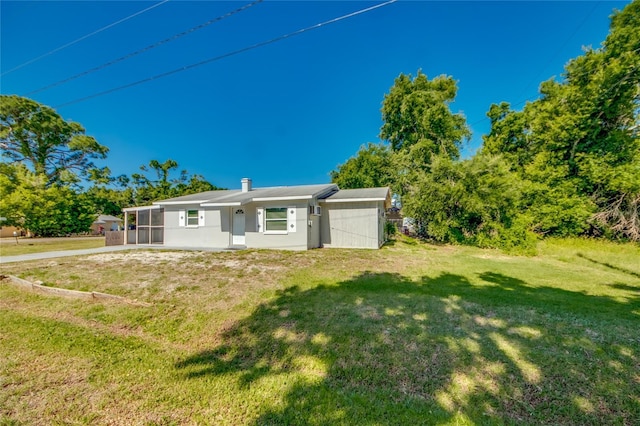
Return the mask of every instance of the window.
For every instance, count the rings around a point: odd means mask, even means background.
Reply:
[[[187,213],[187,226],[198,226],[198,210],[188,210]]]
[[[287,208],[265,208],[265,232],[274,231],[287,232]]]

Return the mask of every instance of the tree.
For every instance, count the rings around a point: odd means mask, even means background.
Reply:
[[[31,172],[24,164],[10,164],[0,163],[0,214],[8,219],[6,225],[12,225],[27,229],[35,235],[45,237],[66,235],[88,231],[95,217],[92,207],[83,194],[79,194],[67,186],[57,185],[45,186],[45,176]]]
[[[415,79],[410,75],[401,74],[395,81],[389,92],[384,97],[382,111],[383,124],[380,133],[380,138],[389,142],[393,153],[392,159],[393,169],[393,189],[403,200],[407,197],[411,197],[410,188],[414,187],[412,183],[420,179],[421,174],[428,173],[433,158],[442,156],[455,160],[459,158],[461,144],[471,135],[464,116],[459,113],[453,113],[450,109],[450,103],[454,101],[457,91],[456,82],[450,76],[439,76],[431,80],[419,70]]]
[[[88,179],[93,185],[86,190],[84,194],[93,207],[94,212],[98,214],[105,214],[115,216],[121,216],[123,208],[135,205],[133,188],[129,187],[130,179],[127,175],[122,175],[115,178],[111,176],[111,170],[107,167],[92,170]]]
[[[93,137],[85,135],[85,129],[78,123],[66,121],[50,107],[42,105],[32,100],[14,95],[0,95],[0,145],[2,156],[12,162],[19,162],[27,165],[38,175],[45,176],[45,186],[77,180],[79,176],[84,177],[94,166],[92,159],[104,159],[109,149],[98,143]]]
[[[331,181],[343,189],[377,187],[391,186],[393,183],[393,154],[388,145],[380,143],[380,144],[369,143],[365,146],[362,146],[356,155],[347,160],[344,164],[339,165],[338,168],[330,173]]]
[[[155,179],[144,174],[135,173],[130,176],[134,186],[134,199],[136,204],[140,205],[149,204],[154,201],[195,193],[213,190],[220,189],[207,181],[200,175],[190,175],[186,170],[182,170],[177,178],[170,179],[171,170],[178,170],[178,164],[175,160],[169,159],[162,163],[157,160],[150,160],[148,166],[144,165],[139,168],[144,172],[155,172]]]
[[[419,235],[436,241],[471,244],[483,247],[497,247],[509,250],[531,252],[535,243],[535,235],[530,232],[527,218],[518,216],[522,199],[522,183],[514,172],[510,171],[508,165],[500,156],[478,155],[469,160],[455,161],[443,155],[433,158],[430,172],[418,175],[410,190],[411,197],[405,198],[403,212],[416,221]]]
[[[402,74],[394,80],[394,84],[384,98],[382,109],[382,118],[384,123],[380,132],[380,139],[388,141],[394,151],[407,150],[414,146],[420,147],[413,154],[414,159],[428,164],[432,155],[444,155],[454,159],[459,158],[460,144],[471,135],[463,115],[459,113],[455,114],[451,112],[449,104],[454,101],[457,91],[456,83],[450,76],[439,76],[430,81],[423,72],[419,71],[415,79],[410,75]]]
[[[484,140],[484,152],[492,154],[502,153],[521,177],[532,183],[533,190],[528,210],[534,217],[535,226],[540,232],[559,235],[572,235],[603,232],[636,240],[640,239],[640,140],[639,135],[640,73],[640,1],[636,0],[612,17],[610,33],[600,49],[590,49],[567,64],[563,81],[548,80],[542,84],[539,99],[528,103],[521,112],[511,111],[508,104],[493,105],[488,113],[492,124],[491,132]]]

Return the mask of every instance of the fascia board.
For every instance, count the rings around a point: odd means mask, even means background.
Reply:
[[[190,205],[206,203],[209,200],[193,200],[189,201],[179,201],[161,202],[163,201],[158,202],[154,202],[153,204],[158,206],[171,205]]]
[[[265,197],[255,198],[251,201],[256,202],[279,201],[301,200],[306,200],[311,199],[314,197],[311,195],[305,195],[303,196],[296,196],[274,197]]]
[[[359,202],[380,201],[385,201],[386,197],[384,198],[358,198],[342,199],[338,199],[332,200],[330,199],[320,200],[321,203],[332,203],[353,202]]]
[[[215,202],[211,203],[205,203],[199,204],[203,207],[217,207],[236,206],[240,206],[244,204],[245,203],[239,202],[220,202],[218,203]]]
[[[125,212],[129,212],[143,210],[151,210],[159,209],[162,207],[159,205],[151,205],[149,206],[139,206],[123,208],[122,211]]]

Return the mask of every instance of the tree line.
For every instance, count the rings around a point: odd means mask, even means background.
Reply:
[[[404,215],[415,219],[419,235],[437,241],[462,243],[524,251],[531,250],[538,238],[545,236],[591,236],[640,241],[640,141],[639,137],[640,77],[640,2],[636,0],[612,15],[609,34],[599,49],[587,49],[584,54],[567,62],[561,81],[551,79],[540,84],[540,96],[517,112],[508,103],[492,104],[486,114],[491,122],[490,133],[483,136],[483,146],[470,158],[460,160],[460,147],[471,136],[464,115],[450,111],[450,105],[455,99],[457,88],[455,80],[448,75],[430,79],[419,70],[416,76],[400,74],[383,100],[380,143],[370,143],[331,173],[332,180],[342,188],[390,186],[401,200]]]
[[[640,93],[640,0],[636,0],[612,15],[609,34],[599,49],[590,49],[567,64],[561,80],[551,79],[540,84],[540,97],[516,111],[507,103],[492,104],[487,113],[491,126],[481,148],[470,158],[460,159],[460,148],[472,136],[464,115],[450,111],[458,89],[451,76],[428,77],[419,70],[416,76],[401,74],[383,99],[381,142],[364,145],[358,153],[330,173],[332,181],[344,189],[388,185],[401,201],[403,214],[414,219],[420,236],[437,241],[462,243],[513,250],[531,250],[539,237],[584,235],[640,241],[640,151],[639,128]],[[93,161],[107,158],[108,148],[98,143],[80,124],[63,120],[53,109],[23,97],[2,95],[0,101],[0,216],[7,218],[3,225],[17,225],[41,236],[62,235],[87,231],[97,213],[120,215],[123,207],[149,204],[156,200],[217,189],[201,176],[181,171],[174,160],[152,160],[133,174],[113,177],[108,167],[98,168]]]
[[[199,175],[180,170],[177,162],[171,159],[161,162],[152,159],[147,165],[142,165],[139,172],[113,177],[108,167],[97,168],[93,160],[106,159],[109,149],[87,134],[79,123],[65,121],[55,110],[29,99],[13,95],[1,95],[0,100],[0,144],[3,160],[0,164],[0,216],[6,218],[0,226],[12,225],[28,230],[36,236],[57,236],[87,232],[98,214],[121,216],[123,208],[138,205],[147,205],[158,200],[211,190],[219,189]]]

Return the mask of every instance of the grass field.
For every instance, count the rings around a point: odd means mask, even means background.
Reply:
[[[3,265],[1,272],[59,287],[113,293],[153,304],[150,308],[111,302],[86,302],[30,293],[0,282],[0,424],[251,424],[399,424],[640,424],[640,247],[587,240],[548,240],[540,245],[537,257],[514,257],[495,251],[467,247],[435,246],[402,239],[378,251],[325,249],[306,252],[248,251],[225,253],[135,251]]]
[[[58,238],[19,238],[17,244],[15,239],[11,238],[6,238],[0,239],[0,256],[10,256],[35,253],[64,250],[76,250],[103,247],[105,243],[104,237],[81,237],[69,238],[62,237]]]

